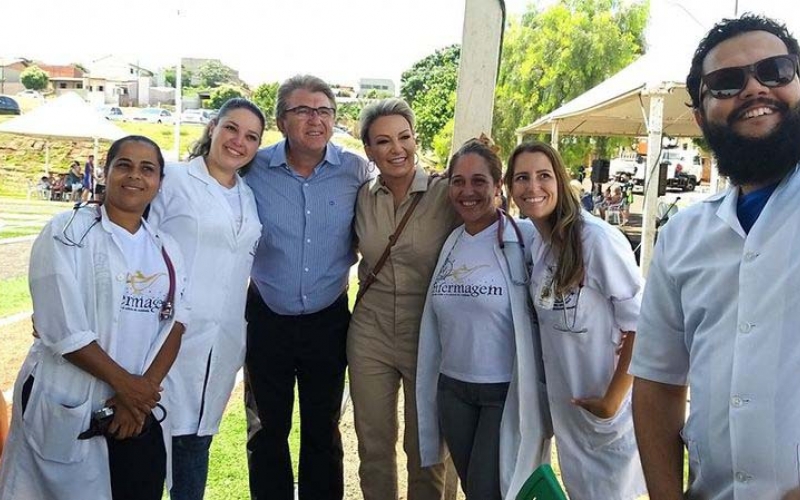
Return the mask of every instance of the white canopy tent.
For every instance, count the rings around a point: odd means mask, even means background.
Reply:
[[[126,132],[104,118],[75,93],[67,93],[21,116],[0,124],[0,133],[4,133],[45,138],[45,139],[84,140],[90,139],[94,141],[94,155],[98,158],[98,140],[107,140],[112,141],[127,135]],[[50,168],[49,155],[49,142],[46,142],[46,163],[45,168],[48,173]]]
[[[702,135],[694,120],[691,108],[685,106],[690,100],[685,87],[685,80],[690,66],[691,54],[665,54],[647,53],[616,74],[595,87],[532,123],[516,130],[518,137],[530,134],[551,133],[555,130],[557,135],[628,136],[632,137],[648,135],[648,112],[652,95],[662,95],[664,99],[662,130],[664,134],[677,137],[692,137]]]

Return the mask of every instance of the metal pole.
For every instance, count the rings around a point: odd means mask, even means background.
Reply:
[[[174,149],[177,161],[181,161],[180,146],[181,115],[182,109],[182,60],[179,42],[176,36],[176,47],[178,51],[177,63],[175,75],[175,109],[174,128],[173,132],[174,138]],[[177,27],[176,33],[180,33],[180,7],[177,11],[177,17],[176,21]]]
[[[552,123],[551,128],[551,145],[557,152],[559,143],[559,124],[557,120]]]
[[[647,167],[645,178],[645,190],[641,245],[641,265],[642,273],[646,278],[655,243],[656,221],[656,214],[658,202],[659,164],[662,137],[664,93],[658,92],[650,95],[650,117],[648,125],[648,144]]]

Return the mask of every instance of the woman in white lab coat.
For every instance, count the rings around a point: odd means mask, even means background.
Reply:
[[[481,140],[471,140],[461,147],[451,160],[449,170],[449,199],[465,224],[454,230],[443,245],[427,294],[420,330],[416,386],[421,465],[428,466],[441,462],[445,456],[441,444],[447,443],[467,500],[514,499],[527,478],[541,463],[549,461],[551,428],[546,398],[538,332],[532,317],[527,290],[530,250],[536,231],[529,221],[515,221],[495,207],[502,183],[502,163],[493,150]]]
[[[245,298],[255,247],[262,232],[252,191],[238,174],[239,169],[249,164],[257,152],[265,125],[264,115],[252,102],[241,98],[227,100],[194,146],[188,163],[168,165],[160,194],[153,203],[148,221],[177,241],[185,257],[193,306],[191,323],[184,335],[181,350],[170,375],[170,381],[178,396],[178,404],[171,414],[173,441],[173,485],[170,493],[173,500],[199,500],[203,498],[208,470],[209,449],[213,435],[218,432],[221,419],[235,383],[236,374],[243,364],[245,349]]]
[[[630,404],[632,377],[627,374],[641,299],[643,282],[627,239],[615,228],[584,211],[569,186],[569,175],[558,153],[547,144],[536,142],[519,145],[510,156],[505,182],[521,212],[532,220],[542,238],[533,250],[533,267],[530,290],[540,327],[548,394],[563,481],[572,500],[633,500],[646,492],[634,434]]]
[[[183,280],[181,256],[173,240],[152,230],[141,217],[160,187],[164,164],[158,145],[143,136],[128,136],[113,143],[106,158],[107,195],[103,206],[93,203],[58,215],[46,225],[33,245],[29,275],[37,337],[15,384],[12,424],[0,472],[0,500],[93,498],[101,500],[160,499],[168,472],[169,426],[158,422],[171,411],[169,390],[161,393],[161,385],[179,350],[181,336],[188,313],[182,300]],[[96,427],[99,416],[109,414],[109,407],[114,409],[106,434],[84,433]]]

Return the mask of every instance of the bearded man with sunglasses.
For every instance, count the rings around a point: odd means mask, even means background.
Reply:
[[[749,15],[717,24],[699,44],[686,82],[696,119],[717,160],[719,172],[729,178],[733,187],[677,214],[661,231],[645,289],[630,372],[634,375],[633,402],[635,429],[651,500],[706,499],[781,499],[796,494],[800,483],[800,291],[796,277],[800,276],[800,184],[800,81],[798,77],[798,43],[778,21]],[[683,448],[689,449],[689,491],[683,489]],[[691,394],[690,413],[686,421],[687,385]]]

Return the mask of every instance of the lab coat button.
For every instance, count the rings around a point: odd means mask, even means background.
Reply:
[[[116,277],[117,281],[119,281],[121,282],[125,280],[125,276],[124,273],[119,273]]]
[[[742,398],[738,396],[733,396],[731,399],[731,404],[732,406],[737,408],[742,406],[743,402]]]
[[[756,259],[756,258],[759,254],[755,252],[754,252],[749,251],[745,253],[744,258],[745,262],[751,262]]]
[[[739,325],[739,331],[742,333],[750,333],[751,330],[754,325],[751,323],[745,322],[741,322]]]
[[[746,482],[750,479],[749,475],[741,471],[736,471],[735,476],[736,481],[741,482]]]

